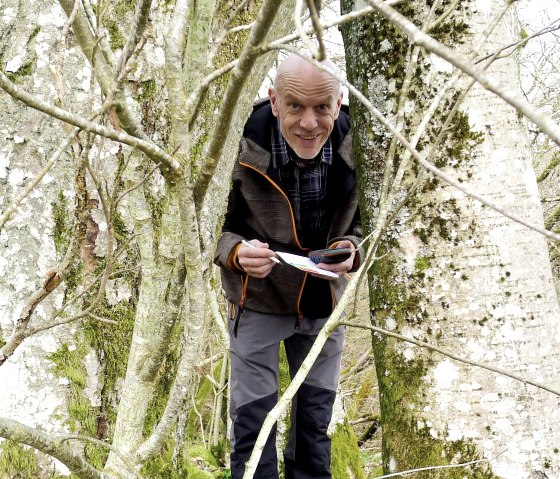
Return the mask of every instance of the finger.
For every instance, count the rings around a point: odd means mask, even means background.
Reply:
[[[257,267],[251,266],[244,268],[247,273],[251,276],[259,278],[263,278],[267,276],[271,271],[274,265],[274,263],[270,264],[270,262],[268,265],[258,266]]]
[[[264,248],[268,249],[269,248],[269,244],[267,243],[263,243],[256,239],[254,239],[249,242],[258,248]]]

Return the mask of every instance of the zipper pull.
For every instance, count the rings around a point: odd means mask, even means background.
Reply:
[[[234,325],[232,333],[234,337],[237,337],[238,328],[240,317],[242,316],[244,307],[244,300],[241,300],[235,316],[234,319]]]
[[[296,319],[295,325],[295,329],[298,330],[300,327],[301,323],[303,319],[303,314],[300,312],[298,312],[298,315]]]

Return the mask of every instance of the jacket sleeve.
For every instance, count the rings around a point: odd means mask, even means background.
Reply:
[[[243,233],[243,220],[246,216],[247,211],[245,201],[239,191],[237,176],[238,170],[237,163],[234,168],[233,177],[233,185],[228,198],[228,204],[220,237],[218,241],[214,259],[214,264],[237,272],[241,271],[236,262],[236,251],[238,246],[245,237]]]
[[[328,247],[335,247],[338,242],[345,240],[350,241],[356,249],[356,253],[353,265],[350,272],[355,272],[361,265],[364,254],[363,247],[358,247],[362,240],[362,229],[359,208],[356,206],[352,221],[350,226],[343,236],[332,238],[329,243]]]

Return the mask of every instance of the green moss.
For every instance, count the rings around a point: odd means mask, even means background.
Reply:
[[[184,456],[188,459],[196,458],[200,460],[205,464],[211,467],[218,467],[218,463],[209,450],[202,445],[197,445],[189,448]]]
[[[144,81],[139,82],[136,86],[136,91],[134,97],[138,102],[142,103],[147,101],[153,97],[156,93],[157,89],[156,81],[153,79],[149,79]]]
[[[57,199],[51,204],[54,223],[53,236],[54,243],[57,254],[64,254],[69,245],[72,232],[68,205],[68,201],[61,190],[58,194]]]
[[[35,38],[38,34],[40,32],[41,28],[39,25],[36,25],[32,31],[29,38],[29,42]]]
[[[355,435],[347,422],[338,424],[335,431],[331,437],[332,443],[331,463],[332,477],[338,479],[366,479],[360,457],[360,452]]]
[[[177,322],[174,327],[170,344],[177,345],[174,347],[170,347],[167,352],[160,368],[156,388],[156,393],[148,408],[148,412],[146,422],[144,428],[144,433],[148,435],[159,420],[163,413],[165,408],[171,387],[174,381],[179,354],[179,345],[181,333],[181,323]],[[212,391],[212,386],[208,380],[204,380],[199,390],[195,402],[198,410],[202,409]],[[214,370],[214,378],[218,377],[221,366],[221,360]],[[187,422],[196,424],[192,411]],[[188,434],[190,438],[192,433],[196,436],[197,426],[195,425]]]
[[[102,404],[100,413],[108,420],[109,424],[113,425],[116,418],[116,412],[110,399],[117,388],[117,382],[125,376],[127,363],[135,316],[134,304],[122,301],[114,305],[103,303],[96,307],[93,313],[98,316],[113,320],[117,324],[111,324],[95,321],[84,322],[83,329],[84,335],[88,343],[94,350],[101,367],[101,374],[103,383],[101,394]]]
[[[417,271],[422,272],[430,268],[430,261],[428,258],[424,257],[418,257],[415,263],[415,266]]]
[[[109,18],[105,18],[104,23],[109,35],[109,42],[113,50],[122,49],[124,46],[126,41],[125,37],[121,31],[117,22]]]
[[[555,153],[557,154],[554,154],[551,160],[541,173],[539,174],[537,178],[537,182],[542,182],[554,171],[559,164],[560,166],[560,153]]]
[[[117,18],[128,18],[135,10],[135,3],[127,0],[119,0],[114,3],[114,12]]]
[[[172,439],[168,438],[164,446],[160,452],[145,463],[141,472],[143,477],[147,479],[158,479],[162,478],[169,479],[179,479],[190,478],[188,462],[184,459],[183,454],[178,454],[175,458],[174,453],[174,443]]]
[[[96,437],[97,427],[98,408],[94,407],[84,393],[87,379],[87,373],[84,362],[86,356],[91,349],[84,340],[77,340],[75,347],[64,344],[47,358],[53,362],[53,371],[58,377],[65,378],[70,382],[67,397],[68,424],[70,431],[84,436]],[[89,443],[84,446],[85,456],[94,467],[101,468],[106,458],[106,451],[98,446]]]
[[[66,271],[65,276],[65,286],[66,284],[65,293],[65,300],[68,295],[76,290],[78,286],[82,283],[83,279],[84,264],[81,262],[74,264]]]
[[[32,449],[26,447],[15,441],[7,439],[0,444],[0,477],[4,478],[23,479],[35,479],[39,476],[35,456],[35,454]]]
[[[1,329],[0,330],[0,348],[1,348],[6,344],[6,340],[4,338],[2,334]]]
[[[11,82],[18,83],[18,81],[32,74],[35,68],[36,64],[36,59],[37,58],[33,57],[25,63],[15,72],[7,72],[6,75]]]

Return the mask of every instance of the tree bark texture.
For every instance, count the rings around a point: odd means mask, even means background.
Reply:
[[[173,158],[175,167],[150,161],[150,155],[108,140],[92,139],[82,133],[0,230],[0,347],[8,340],[22,311],[30,310],[29,299],[44,284],[76,237],[79,251],[63,283],[36,306],[29,322],[34,328],[47,322],[64,301],[83,292],[62,317],[81,312],[94,300],[100,272],[108,260],[108,231],[117,238],[113,254],[119,253],[102,297],[86,320],[54,328],[26,339],[0,368],[0,381],[7,394],[0,394],[0,415],[49,432],[73,432],[111,442],[113,450],[86,445],[84,458],[94,467],[127,477],[136,476],[129,464],[166,476],[175,466],[173,433],[178,414],[186,415],[197,387],[197,365],[208,342],[206,298],[211,278],[211,259],[229,189],[229,180],[241,132],[259,87],[274,58],[269,54],[254,59],[247,69],[237,71],[238,97],[214,178],[203,205],[195,209],[193,191],[197,176],[208,159],[204,153],[212,138],[214,122],[230,78],[228,73],[201,89],[205,76],[239,57],[250,33],[247,29],[226,36],[220,46],[213,43],[232,10],[230,2],[206,0],[201,2],[152,1],[146,43],[140,53],[128,48],[127,59],[138,54],[138,61],[114,96],[116,106],[110,109],[101,125],[151,142]],[[90,2],[56,1],[20,2],[7,0],[0,6],[0,55],[2,71],[18,86],[50,103],[88,118],[116,83],[120,54],[132,29],[135,4],[124,0],[102,3],[103,8],[91,8]],[[17,102],[0,89],[0,200],[3,211],[71,131],[70,126]],[[185,7],[186,23],[176,38],[180,57],[166,54],[166,41],[174,8]],[[268,40],[290,32],[292,2],[285,2],[268,32]],[[263,2],[249,2],[232,25],[252,23]],[[112,196],[113,212],[109,220],[103,215],[104,195]],[[200,91],[197,104],[175,103],[195,91]],[[80,8],[72,26],[65,26],[76,4]],[[45,457],[39,460],[38,475],[47,470]],[[57,461],[55,471],[64,474],[69,470]],[[96,177],[101,183],[101,194],[95,189]],[[177,426],[175,438],[186,438]],[[36,447],[50,454],[50,449],[37,443]],[[71,469],[80,474],[69,454]],[[9,438],[9,426],[1,433]],[[85,292],[88,282],[95,285]]]
[[[393,206],[401,201],[414,184],[417,188],[386,232],[370,276],[370,299],[373,324],[450,350],[467,358],[525,375],[557,388],[559,373],[560,313],[553,285],[546,241],[542,236],[509,220],[431,176],[418,184],[419,168],[405,160],[407,156],[355,100],[351,104],[362,193],[361,204],[366,230],[373,231],[383,193],[394,189]],[[418,473],[420,477],[501,477],[506,478],[555,477],[560,473],[559,438],[559,399],[552,394],[484,370],[459,363],[402,342],[376,335],[372,336],[380,391],[384,469],[388,472],[448,464],[457,464],[484,458],[489,461],[465,467]],[[542,225],[542,216],[524,123],[514,109],[475,84],[451,122],[431,159],[438,167],[523,218]],[[449,64],[412,46],[387,20],[374,16],[343,28],[349,79],[411,139],[432,101],[454,72]],[[481,35],[507,3],[464,1],[434,29],[429,28],[454,2],[412,2],[396,8],[440,41],[477,60],[518,39],[514,11],[509,9],[483,46]],[[450,90],[415,147],[427,156],[448,115],[465,87],[466,79]],[[488,71],[501,82],[518,89],[518,66],[514,55],[495,62]],[[342,1],[343,13],[358,7],[362,2]],[[388,184],[382,181],[386,168],[390,172]]]

